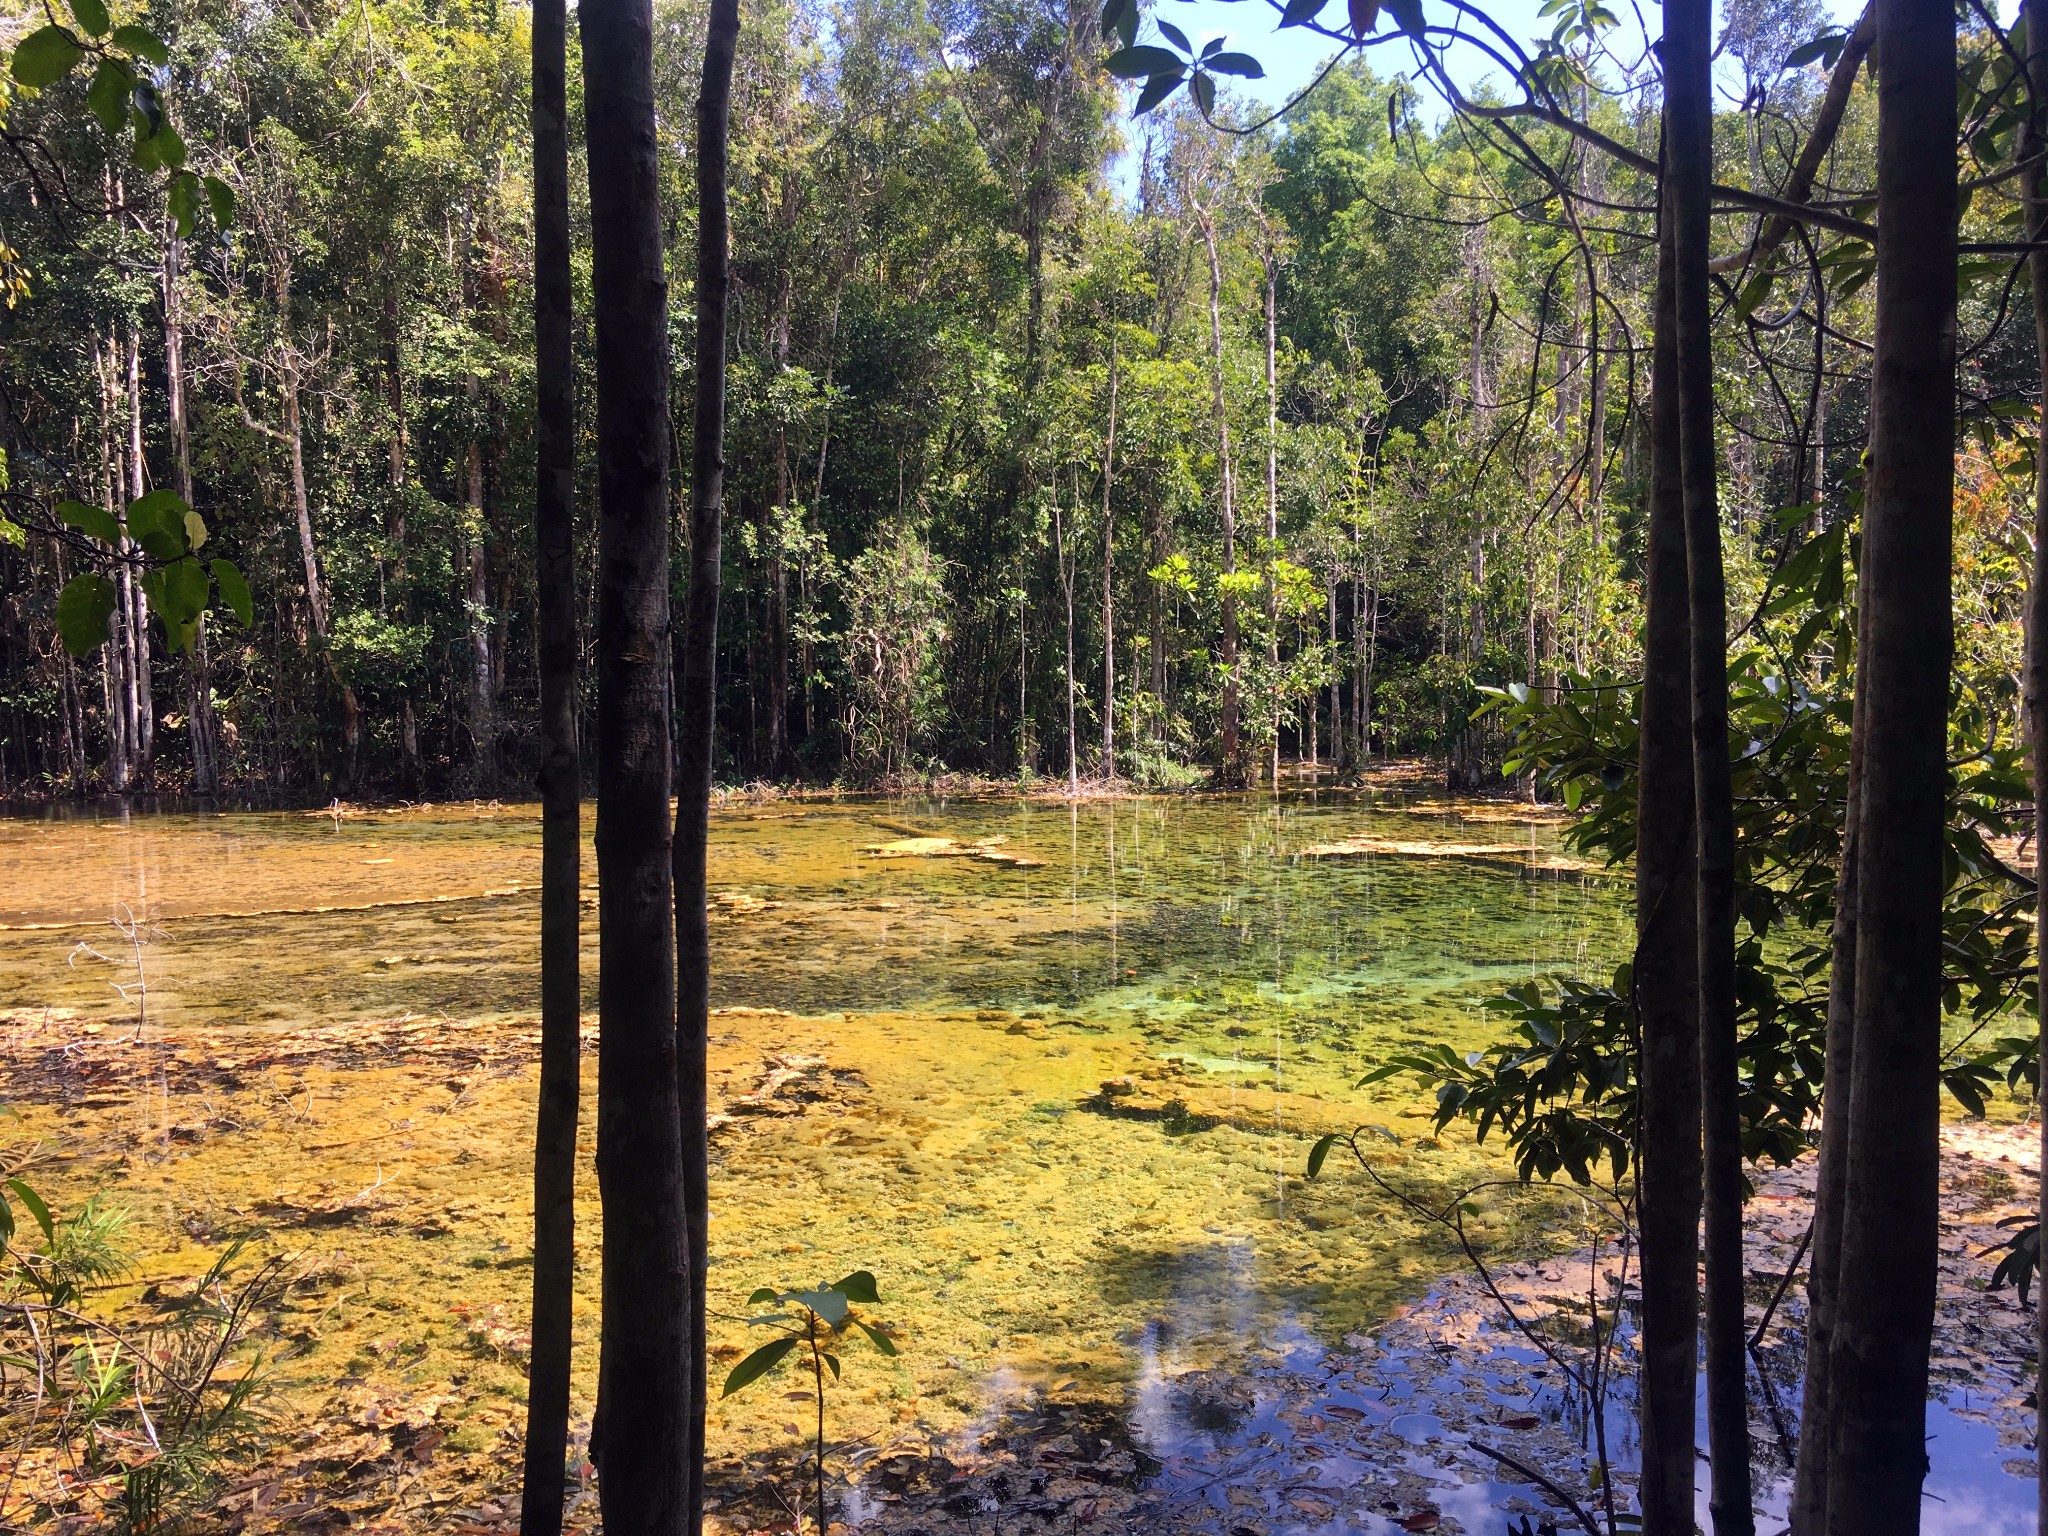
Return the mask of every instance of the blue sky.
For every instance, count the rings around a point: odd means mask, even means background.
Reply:
[[[1208,38],[1228,34],[1232,47],[1255,54],[1267,71],[1264,80],[1239,83],[1239,94],[1270,107],[1280,105],[1308,84],[1336,46],[1327,39],[1302,29],[1277,30],[1278,13],[1262,0],[1159,0],[1153,14],[1180,27],[1198,47]],[[1550,33],[1552,22],[1538,15],[1541,0],[1496,0],[1487,10],[1510,34],[1526,41]],[[1641,37],[1636,25],[1637,8],[1622,0],[1608,0],[1623,20],[1614,35],[1613,51],[1628,58],[1641,49]],[[1389,42],[1367,51],[1378,73],[1389,74],[1412,70],[1411,56],[1405,43]],[[1452,76],[1467,90],[1493,67],[1467,50],[1465,57],[1452,56]],[[1830,12],[1846,26],[1861,12],[1863,0],[1828,0]],[[1653,32],[1660,24],[1660,7],[1648,0],[1640,0],[1640,15]],[[1331,0],[1322,20],[1337,25],[1346,14],[1344,0]],[[1382,15],[1378,30],[1383,34],[1393,31],[1392,18]],[[1140,40],[1157,40],[1149,19]],[[2014,10],[2016,0],[2003,0],[2000,11]],[[1134,144],[1142,137],[1142,127],[1129,134]],[[1425,12],[1437,9],[1424,0]]]

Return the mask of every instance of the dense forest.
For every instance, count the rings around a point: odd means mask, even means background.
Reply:
[[[1349,767],[1382,752],[1443,756],[1460,784],[1495,782],[1505,743],[1474,689],[1627,666],[1643,558],[1654,180],[1539,123],[1530,137],[1586,198],[1559,204],[1528,158],[1355,57],[1284,118],[1248,133],[1212,128],[1190,103],[1127,120],[1089,18],[1023,5],[856,5],[749,12],[734,87],[729,529],[718,672],[717,778],[871,782],[942,772],[1270,780],[1283,754]],[[9,130],[38,147],[0,172],[10,280],[0,351],[10,495],[115,506],[158,486],[184,490],[255,593],[252,626],[212,621],[190,653],[174,654],[135,598],[109,647],[75,662],[58,642],[53,601],[80,556],[27,517],[0,546],[0,792],[259,788],[296,795],[493,793],[530,782],[537,757],[528,19],[517,8],[184,8],[161,17],[190,165],[232,191],[231,224],[200,215],[184,239],[166,194],[82,108],[84,76],[13,102]],[[1814,325],[1781,295],[1723,333],[1720,440],[1733,601],[1739,609],[1804,525],[1832,517],[1858,467],[1868,300],[1842,288]],[[1825,89],[1821,65],[1785,61],[1821,18],[1794,3],[1730,15],[1746,104],[1715,119],[1722,180],[1779,184]],[[670,247],[693,241],[688,161],[697,12],[678,8],[657,27]],[[2009,674],[2016,655],[2007,462],[1983,461],[1987,659]],[[1987,398],[2011,395],[2028,331],[1994,286],[1972,331],[1971,377]],[[1654,155],[1655,104],[1639,89],[1587,97],[1601,131]],[[1870,162],[1875,102],[1858,87],[1830,152],[1838,178]],[[673,305],[676,389],[690,387],[687,263]],[[577,331],[579,433],[594,433],[588,328]],[[589,228],[577,221],[578,314],[588,314]],[[597,473],[586,450],[575,501],[591,526]]]

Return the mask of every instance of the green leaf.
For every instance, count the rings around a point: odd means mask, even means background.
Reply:
[[[167,620],[189,625],[205,610],[211,589],[206,569],[188,556],[167,566],[164,571],[165,602],[162,612]]]
[[[747,1305],[751,1307],[774,1302],[780,1299],[778,1293],[771,1287],[763,1287],[758,1289],[749,1296]]]
[[[97,38],[106,36],[111,26],[111,20],[102,0],[69,0],[69,9],[81,28],[90,36]]]
[[[14,49],[11,64],[12,77],[23,85],[40,88],[52,85],[71,71],[84,56],[84,49],[74,35],[62,26],[49,25],[27,35]]]
[[[12,1209],[4,1199],[0,1199],[0,1246],[12,1241],[16,1228],[16,1222]]]
[[[1795,49],[1785,57],[1783,68],[1798,69],[1816,61],[1821,61],[1826,69],[1832,70],[1847,41],[1847,33],[1838,30],[1819,35]]]
[[[1394,17],[1398,26],[1412,37],[1420,41],[1425,35],[1425,24],[1420,0],[1386,0],[1386,8]]]
[[[48,1207],[34,1189],[21,1179],[14,1178],[7,1181],[7,1186],[30,1212],[45,1235],[46,1240],[54,1241],[54,1220]]]
[[[195,551],[202,547],[208,536],[208,531],[203,521],[197,512],[188,507],[183,511],[183,525],[187,542],[190,549]]]
[[[893,1341],[883,1332],[861,1320],[855,1319],[855,1325],[861,1329],[880,1353],[888,1357],[896,1357],[899,1352]]]
[[[1170,22],[1156,17],[1156,24],[1161,34],[1167,41],[1184,54],[1191,54],[1194,50],[1185,33]]]
[[[821,1353],[821,1360],[830,1367],[835,1381],[841,1378],[841,1366],[837,1357],[829,1353]]]
[[[110,135],[118,135],[127,123],[129,98],[134,82],[133,72],[126,63],[116,58],[102,58],[88,89],[87,102],[93,115]]]
[[[183,557],[187,551],[183,501],[173,493],[161,491],[150,493],[130,504],[125,517],[129,536],[154,560],[168,562]]]
[[[210,567],[218,594],[242,626],[247,627],[253,624],[253,602],[249,587],[239,570],[230,560],[214,559]]]
[[[1173,71],[1153,76],[1140,94],[1134,106],[1134,115],[1142,115],[1151,110],[1173,93],[1180,85],[1184,77],[1184,69],[1177,68]]]
[[[111,40],[114,45],[157,66],[166,66],[169,61],[169,51],[164,42],[148,29],[135,24],[125,24],[115,29]]]
[[[224,230],[232,225],[236,209],[236,197],[232,189],[226,182],[215,176],[208,176],[203,179],[208,203],[217,225]]]
[[[1153,45],[1140,45],[1121,49],[1109,56],[1104,62],[1104,67],[1111,75],[1128,80],[1148,77],[1181,67],[1182,59],[1170,50]]]
[[[137,78],[131,90],[130,97],[135,117],[138,141],[145,140],[154,135],[163,127],[164,117],[160,95],[151,81]]]
[[[191,171],[182,171],[172,180],[167,198],[167,210],[173,222],[177,236],[181,239],[189,239],[193,233],[201,189],[199,178]]]
[[[102,508],[76,501],[68,500],[57,503],[55,510],[64,523],[85,533],[112,547],[117,547],[121,538],[120,526],[116,519]]]
[[[879,1303],[876,1279],[870,1271],[863,1269],[854,1272],[834,1283],[830,1289],[840,1292],[851,1302],[871,1305]]]
[[[743,1389],[773,1369],[790,1351],[798,1341],[793,1335],[775,1340],[755,1350],[736,1365],[725,1382],[720,1396],[728,1397]]]
[[[94,573],[82,573],[69,580],[58,596],[55,617],[60,637],[66,648],[75,657],[82,658],[107,641],[109,623],[115,607],[116,593],[113,583]]]
[[[1341,1138],[1338,1133],[1332,1132],[1320,1137],[1310,1151],[1307,1164],[1307,1178],[1313,1180],[1318,1177],[1332,1148]]]
[[[1192,77],[1190,84],[1191,94],[1203,116],[1208,119],[1213,116],[1215,90],[1214,77],[1198,70]]]
[[[1245,53],[1232,51],[1218,53],[1204,60],[1205,68],[1218,73],[1249,79],[1263,78],[1265,73],[1261,64],[1255,57]]]
[[[848,1315],[848,1298],[836,1289],[824,1289],[790,1292],[788,1298],[804,1306],[827,1324],[836,1327],[845,1321]]]
[[[1328,4],[1330,0],[1288,0],[1278,26],[1284,28],[1303,25],[1315,19]]]

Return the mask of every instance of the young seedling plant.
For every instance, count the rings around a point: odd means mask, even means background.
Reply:
[[[884,1331],[853,1314],[853,1305],[879,1305],[876,1279],[870,1271],[858,1270],[832,1284],[815,1289],[778,1291],[771,1287],[758,1288],[748,1299],[748,1307],[777,1306],[788,1310],[747,1318],[748,1326],[775,1327],[780,1335],[749,1354],[735,1366],[723,1386],[722,1397],[730,1397],[769,1373],[800,1345],[808,1348],[812,1363],[816,1421],[814,1454],[815,1522],[819,1536],[827,1532],[825,1496],[825,1402],[824,1373],[828,1366],[835,1381],[841,1377],[841,1362],[834,1349],[850,1328],[858,1329],[883,1356],[895,1357],[899,1350]]]

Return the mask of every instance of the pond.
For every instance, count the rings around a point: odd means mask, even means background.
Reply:
[[[1604,979],[1629,942],[1630,889],[1561,855],[1557,820],[1527,807],[1447,803],[1419,793],[1322,792],[1279,798],[776,802],[720,808],[713,821],[714,1348],[726,1363],[750,1346],[743,1301],[757,1285],[819,1284],[857,1267],[874,1271],[901,1356],[850,1353],[830,1406],[840,1471],[943,1448],[962,1466],[998,1422],[1116,1422],[1134,1460],[1119,1499],[1175,1485],[1158,1409],[1162,1381],[1256,1375],[1346,1347],[1459,1266],[1448,1241],[1355,1177],[1303,1182],[1305,1149],[1324,1130],[1379,1124],[1390,1174],[1439,1194],[1499,1169],[1462,1131],[1431,1139],[1427,1103],[1399,1084],[1355,1091],[1361,1071],[1401,1044],[1481,1044],[1499,1031],[1482,1004],[1514,980],[1560,971]],[[88,816],[0,822],[0,987],[13,1101],[61,1194],[108,1186],[128,1210],[141,1278],[197,1273],[228,1240],[289,1256],[294,1278],[273,1329],[277,1391],[308,1427],[425,1412],[447,1445],[413,1480],[492,1515],[519,1417],[536,963],[538,819],[533,807],[484,804],[371,813]],[[713,1408],[713,1454],[737,1525],[794,1469],[805,1415],[779,1376]],[[1486,1198],[1474,1231],[1503,1255],[1563,1253],[1587,1241],[1583,1210],[1571,1198]],[[585,1165],[578,1416],[586,1422],[595,1364],[596,1207]],[[594,1007],[595,865],[586,851],[585,994]],[[882,1495],[854,1490],[846,1512],[883,1518]],[[586,1056],[584,1145],[590,1151],[595,1061]]]

